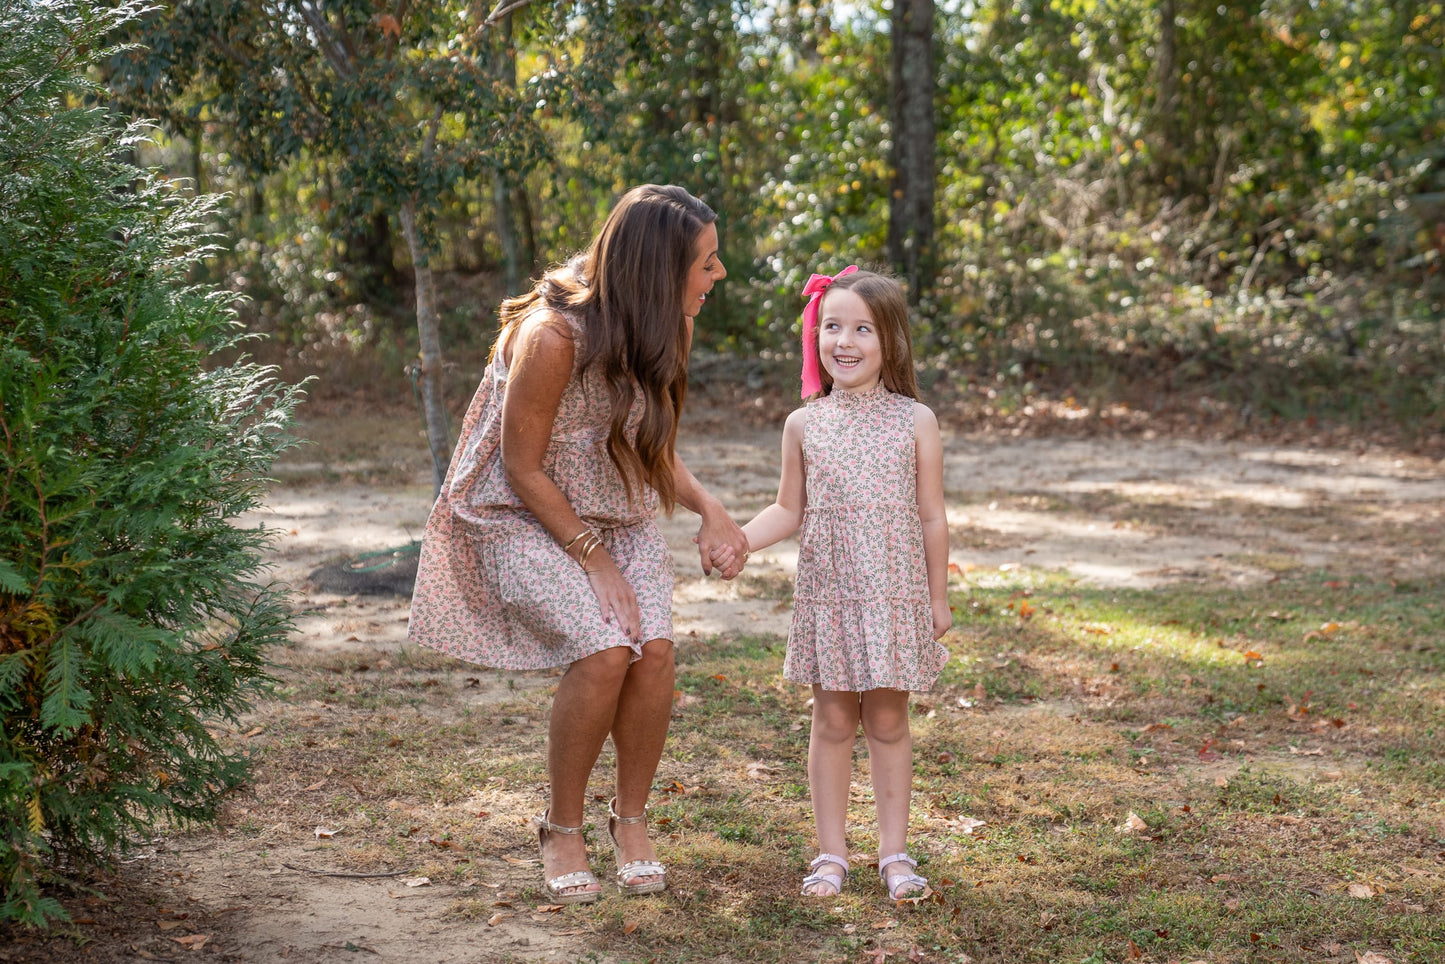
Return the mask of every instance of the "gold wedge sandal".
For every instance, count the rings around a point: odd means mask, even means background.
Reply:
[[[615,826],[620,825],[632,825],[647,822],[646,806],[642,814],[632,817],[622,817],[615,811],[616,797],[609,802],[609,815],[608,832],[612,842],[618,866],[616,873],[617,882],[624,895],[639,895],[664,891],[666,887],[666,867],[655,860],[634,860],[623,863],[622,852],[615,835]],[[639,877],[657,877],[661,879],[637,883],[631,883]]]
[[[600,885],[597,890],[566,892],[574,888],[600,883],[590,869],[568,873],[551,879],[544,879],[544,887],[549,899],[556,904],[591,903],[597,901],[601,896]],[[583,826],[567,827],[551,823],[549,810],[534,817],[531,822],[537,832],[539,851],[543,851],[547,835],[551,833],[574,835],[583,833]]]

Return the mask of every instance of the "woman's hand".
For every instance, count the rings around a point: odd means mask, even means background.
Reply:
[[[640,623],[640,611],[633,588],[604,550],[598,550],[589,558],[588,581],[598,601],[604,622],[618,626],[628,638],[636,642],[642,642],[642,629]]]

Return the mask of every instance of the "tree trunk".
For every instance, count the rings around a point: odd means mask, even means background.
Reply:
[[[523,274],[521,253],[512,201],[511,179],[506,170],[499,166],[492,169],[492,195],[494,214],[494,225],[501,251],[505,275],[506,290],[509,295],[519,293],[526,280]],[[512,44],[513,26],[512,14],[508,13],[496,25],[490,40],[488,58],[489,72],[498,83],[513,91],[516,86],[516,64],[515,49]]]
[[[520,245],[522,261],[529,279],[538,268],[538,254],[534,220],[529,196],[524,183],[518,183],[513,190],[513,211],[518,220],[521,238]]]
[[[891,17],[891,78],[892,176],[887,250],[891,261],[907,282],[909,302],[915,306],[933,283],[934,209],[936,171],[934,97],[936,83],[933,42],[934,0],[894,0]]]
[[[522,271],[522,258],[512,205],[512,192],[505,171],[497,167],[492,173],[492,188],[494,215],[494,225],[502,252],[507,294],[511,295],[520,292],[525,281]]]
[[[1180,159],[1182,151],[1178,121],[1178,69],[1176,7],[1175,0],[1159,0],[1159,34],[1157,50],[1157,85],[1156,122],[1161,140],[1160,158],[1164,180],[1173,190],[1176,197],[1182,196],[1184,189],[1181,177]]]
[[[442,385],[443,358],[440,335],[440,321],[436,306],[434,278],[427,249],[417,223],[415,199],[408,199],[400,208],[398,215],[413,264],[415,283],[417,321],[420,350],[420,382],[425,426],[434,467],[434,492],[439,494],[449,465],[451,446]]]

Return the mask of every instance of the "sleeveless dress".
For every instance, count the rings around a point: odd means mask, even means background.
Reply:
[[[470,404],[450,468],[425,529],[408,632],[413,641],[472,663],[503,669],[528,670],[564,665],[616,646],[630,646],[634,660],[641,656],[641,644],[632,642],[616,623],[606,624],[586,574],[525,506],[507,483],[501,457],[501,414],[509,377],[506,363],[498,351]],[[655,519],[657,495],[649,486],[640,499],[630,504],[624,480],[608,456],[606,443],[610,428],[610,401],[600,376],[579,370],[583,336],[577,319],[565,315],[577,348],[542,465],[586,525],[593,527],[638,597],[643,640],[672,637],[673,558]],[[645,404],[639,393],[628,418],[627,436],[633,439]]]
[[[843,693],[882,688],[925,692],[933,685],[948,658],[947,648],[932,638],[932,614],[917,496],[913,398],[892,393],[882,384],[862,395],[838,391],[808,404],[802,445],[807,499],[801,531],[795,590],[795,605],[783,675],[792,681]]]

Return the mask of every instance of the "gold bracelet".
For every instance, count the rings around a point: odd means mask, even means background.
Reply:
[[[584,549],[580,552],[578,561],[584,572],[589,572],[585,564],[588,558],[594,550],[602,546],[602,539],[598,537],[586,544]]]
[[[569,552],[575,544],[585,536],[596,533],[589,527],[584,529],[563,546],[564,552]]]

